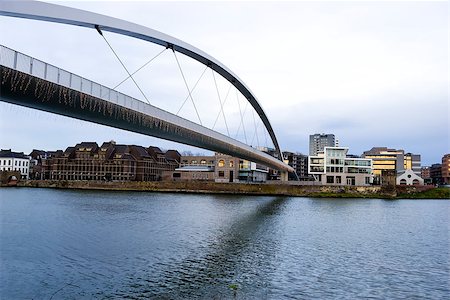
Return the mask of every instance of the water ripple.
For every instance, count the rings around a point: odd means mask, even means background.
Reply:
[[[359,298],[378,299],[446,299],[450,293],[449,279],[449,215],[450,201],[394,201],[355,199],[349,200],[270,197],[245,197],[216,195],[184,195],[148,193],[69,191],[38,189],[0,189],[0,264],[2,268],[0,280],[0,298],[5,299],[207,299],[351,299]]]

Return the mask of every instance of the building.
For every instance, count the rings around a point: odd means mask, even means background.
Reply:
[[[242,182],[266,182],[269,172],[269,168],[260,164],[259,164],[245,160],[239,160],[239,181]]]
[[[239,159],[228,155],[219,153],[215,153],[215,182],[239,182]]]
[[[441,172],[442,180],[443,184],[450,184],[450,154],[446,154],[442,157],[442,161]]]
[[[128,147],[129,154],[135,159],[135,168],[136,166],[134,181],[154,181],[158,179],[158,175],[157,168],[158,165],[155,160],[144,147],[140,146],[132,145]]]
[[[373,168],[371,159],[363,158],[347,157],[348,149],[347,147],[325,147],[323,152],[319,152],[318,156],[309,156],[308,169],[309,169],[308,173],[314,176],[315,180],[322,183],[324,185],[355,185],[359,186],[370,185],[372,182],[372,170]]]
[[[430,167],[428,166],[424,166],[422,167],[421,168],[421,173],[420,177],[424,180],[424,184],[428,184],[426,185],[432,184],[432,181],[430,171]]]
[[[421,177],[425,180],[431,178],[430,173],[430,167],[428,166],[422,166],[421,169],[421,173],[420,177]]]
[[[283,153],[283,158],[285,162],[289,165],[294,168],[299,180],[302,181],[307,181],[311,179],[311,178],[308,174],[308,156],[300,153],[295,153],[286,151],[284,152]],[[297,178],[293,175],[295,174],[289,174],[289,179],[292,180],[297,180]]]
[[[73,147],[69,147],[64,151],[59,151],[53,152],[45,158],[40,158],[41,163],[36,166],[41,171],[41,175],[35,177],[39,179],[66,180],[88,180],[121,181],[154,181],[161,180],[163,171],[168,170],[174,170],[179,164],[179,159],[177,160],[177,151],[170,151],[166,159],[166,154],[156,147],[143,148],[142,146],[117,144],[113,141],[103,143],[100,147],[96,142],[83,142],[78,144]]]
[[[2,149],[0,152],[0,171],[4,171],[8,172],[15,171],[19,172],[21,179],[29,179],[30,157],[25,155],[23,152],[14,152],[10,149],[6,150]]]
[[[333,134],[314,134],[309,136],[309,155],[312,156],[317,156],[319,152],[324,151],[325,146],[326,147],[333,147],[337,146],[336,141],[335,135]]]
[[[262,165],[219,153],[215,153],[215,156],[196,156],[190,155],[181,157],[181,161],[179,167],[172,172],[164,172],[163,176],[164,180],[185,181],[190,181],[197,180],[204,181],[227,182],[266,182],[268,175],[268,168]]]
[[[411,170],[418,176],[422,175],[421,174],[421,156],[418,154],[406,153],[403,158],[404,162],[403,163],[403,170]]]
[[[192,155],[188,156],[181,156],[180,161],[180,165],[172,172],[168,171],[164,172],[163,180],[186,181],[192,181],[196,180],[205,181],[214,181],[215,177],[215,156],[195,156]]]
[[[443,183],[442,172],[442,164],[432,164],[432,165],[430,168],[430,176],[432,180],[432,184],[441,184]]]
[[[408,169],[397,174],[396,183],[398,185],[422,185],[424,184],[424,180],[410,169]]]
[[[382,175],[381,177],[383,171],[393,171],[397,173],[402,173],[406,170],[412,170],[416,175],[421,176],[421,159],[420,155],[410,153],[406,153],[402,150],[390,149],[386,147],[374,147],[370,150],[366,151],[362,154],[362,157],[372,159],[373,163],[374,184],[382,184]]]

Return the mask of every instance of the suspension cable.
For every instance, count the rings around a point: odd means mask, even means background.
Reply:
[[[193,93],[199,82],[202,78],[206,71],[208,67],[209,66],[206,66],[202,73],[195,84],[191,91],[191,93]],[[189,99],[189,92],[181,106],[177,112],[176,115],[178,115],[188,99]]]
[[[252,114],[255,128],[255,132],[253,137],[252,140],[252,145],[255,137],[256,135],[257,145],[260,146],[259,142],[259,138],[257,132],[257,128],[258,128],[255,117],[254,112],[254,110],[252,110]]]
[[[247,145],[248,143],[248,142],[245,129],[245,123],[243,119],[242,118],[242,123],[239,125],[238,130],[236,134],[236,138],[237,136],[241,125],[242,125],[244,132],[244,136],[246,140]],[[246,113],[249,102],[246,102],[245,106],[244,107],[243,114],[243,118],[244,118]]]
[[[238,95],[238,91],[236,88],[236,99],[238,104],[240,115],[240,121],[236,134],[236,139],[237,137],[241,126],[242,124],[244,136],[246,143],[248,143],[246,134],[245,129],[243,118],[244,115],[247,107],[248,103],[246,100],[246,105],[244,109],[244,114],[242,112]]]
[[[198,118],[200,123],[201,126],[202,124],[202,122],[199,114],[194,101],[190,90],[183,72],[180,64],[177,57],[175,50],[172,47],[172,50],[173,52],[178,66],[184,82],[189,94],[189,96],[192,102]]]
[[[95,27],[98,32],[103,38],[108,45],[111,50],[119,61],[134,83],[141,93],[147,102],[150,104],[150,102],[144,93],[139,86],[130,73],[122,61],[112,47],[106,38],[103,34],[101,30],[98,25],[95,25]]]
[[[264,130],[263,133],[264,131],[265,144],[266,148],[269,148],[268,141],[268,134],[267,130],[262,129]]]
[[[167,48],[164,48],[164,49],[139,68],[126,78],[123,80],[112,89],[115,89],[120,86],[120,85],[126,81],[132,76],[134,75],[141,70],[150,63],[163,53],[163,52],[167,50]]]
[[[223,106],[220,95],[218,88],[216,79],[214,73],[215,72],[211,69],[215,85],[218,97],[219,102],[221,106],[221,111],[223,116],[227,131],[228,135],[229,136],[230,136],[228,127],[226,119],[223,108]]]
[[[226,96],[223,102],[223,104],[224,106],[228,98],[232,85],[230,82],[229,88],[228,88]],[[218,113],[213,126],[212,129],[214,129],[217,122],[220,116],[220,110],[219,113]]]

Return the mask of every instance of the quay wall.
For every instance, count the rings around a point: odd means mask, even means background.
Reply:
[[[261,195],[293,196],[306,197],[325,197],[348,198],[395,198],[397,194],[394,187],[389,188],[378,186],[327,186],[309,185],[257,183],[222,183],[197,181],[175,182],[117,182],[87,181],[72,181],[31,180],[27,181],[20,181],[16,186],[21,187],[51,188],[72,189],[108,190],[129,191],[165,192],[180,193],[228,194]]]

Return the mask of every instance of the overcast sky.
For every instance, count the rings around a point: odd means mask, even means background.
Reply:
[[[80,1],[56,3],[117,17],[158,30],[187,42],[216,58],[241,78],[254,93],[267,113],[283,150],[308,153],[308,135],[316,133],[334,133],[342,146],[350,147],[350,153],[359,154],[375,146],[387,146],[422,155],[423,166],[439,162],[444,153],[450,153],[449,130],[449,9],[447,1],[433,2],[350,1],[274,2],[96,2]],[[111,87],[126,78],[126,74],[104,41],[95,30],[1,16],[0,21],[0,44],[14,49]],[[37,111],[0,102],[0,148],[28,152],[35,148],[47,150],[63,149],[82,141],[95,141],[99,143],[113,139],[119,143],[158,146],[183,150],[193,148],[145,136]],[[187,92],[172,52],[166,51],[135,77],[153,105],[176,112],[185,99]],[[161,47],[109,33],[104,34],[130,70],[137,69],[161,51]],[[213,77],[209,69],[202,78],[193,96],[203,122],[211,127],[220,111]],[[231,89],[225,111],[232,136],[244,137],[239,125],[238,102],[244,108],[245,102]],[[189,85],[193,86],[204,69],[203,65],[177,54]],[[252,115],[248,109],[245,116],[247,138],[251,144],[256,145]],[[119,90],[138,98],[143,99],[130,81]],[[187,101],[180,115],[196,120],[192,104]],[[216,77],[222,102],[228,90],[228,83]],[[216,127],[224,133],[226,123],[219,116]],[[258,145],[270,145],[261,130]]]

